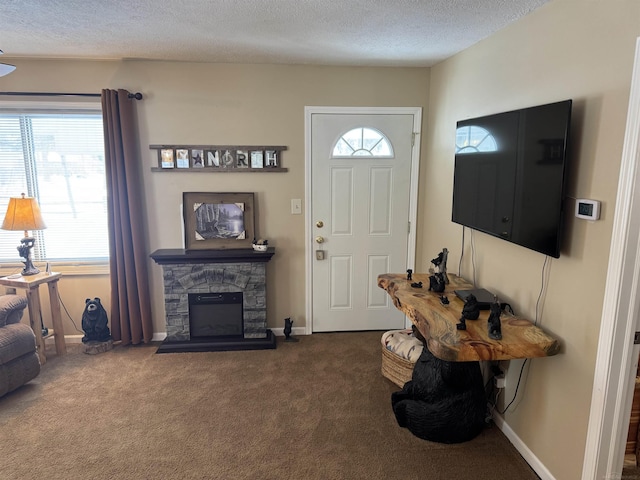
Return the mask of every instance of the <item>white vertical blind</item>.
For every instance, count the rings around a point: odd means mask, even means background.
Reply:
[[[30,233],[37,238],[33,253],[34,260],[84,260],[106,259],[108,255],[107,208],[102,115],[100,111],[73,113],[52,111],[48,113],[13,112],[0,114],[0,215],[4,218],[9,198],[25,193],[38,199],[47,229]],[[0,230],[0,261],[19,261],[16,248],[24,233]]]

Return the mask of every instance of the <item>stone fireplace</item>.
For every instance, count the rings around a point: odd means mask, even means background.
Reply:
[[[167,337],[158,351],[197,351],[275,348],[275,337],[267,327],[266,294],[266,264],[276,251],[271,247],[265,252],[257,252],[247,249],[187,251],[180,249],[165,249],[156,251],[150,255],[163,269],[165,317]],[[191,335],[190,308],[189,294],[192,294],[192,311],[194,300],[194,294],[202,294],[203,302],[215,303],[217,297],[234,298],[241,297],[242,327],[242,334],[213,336]],[[216,313],[228,316],[237,310],[226,308],[210,308],[211,315],[215,317]],[[229,323],[233,319],[220,317],[220,323]],[[203,316],[201,311],[203,306],[199,305],[199,317]],[[239,294],[237,295],[207,295],[209,294]],[[216,318],[211,318],[212,323],[216,323]]]

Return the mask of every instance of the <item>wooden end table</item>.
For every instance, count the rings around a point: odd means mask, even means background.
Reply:
[[[51,273],[41,272],[35,275],[21,276],[16,278],[4,277],[0,277],[0,285],[17,288],[25,289],[28,302],[28,308],[30,325],[36,336],[36,344],[39,358],[42,365],[46,364],[45,347],[45,338],[52,336],[54,337],[56,352],[59,356],[66,353],[66,347],[62,322],[58,292],[58,282],[61,277],[61,273]],[[49,292],[52,320],[53,332],[46,337],[42,336],[41,307],[39,289],[40,284],[47,284]]]

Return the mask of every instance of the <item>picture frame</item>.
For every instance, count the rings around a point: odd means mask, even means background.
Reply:
[[[201,149],[192,149],[191,152],[191,160],[193,168],[203,168],[204,166],[204,151]]]
[[[263,168],[264,164],[264,154],[262,150],[254,150],[250,152],[251,164],[251,168]]]
[[[278,152],[275,150],[266,150],[265,153],[265,167],[271,168],[275,168],[279,166],[278,163]]]
[[[249,166],[249,157],[246,150],[236,150],[236,157],[237,165],[236,163],[237,168],[248,168]]]
[[[250,249],[255,235],[254,224],[255,220],[254,199],[254,192],[217,193],[211,192],[183,192],[183,213],[185,244],[185,250]]]
[[[174,149],[160,149],[159,153],[161,164],[161,168],[165,169],[170,168],[174,168],[175,164],[174,159]]]
[[[204,165],[209,168],[220,168],[220,155],[219,150],[205,150],[205,156],[206,160]]]
[[[189,150],[187,149],[176,149],[176,164],[177,168],[189,168]]]
[[[220,158],[220,166],[224,168],[236,168],[235,150],[226,149],[221,151]]]
[[[208,173],[252,173],[275,172],[287,172],[288,168],[283,168],[283,153],[288,147],[275,145],[271,146],[265,145],[221,144],[217,145],[205,144],[180,145],[176,144],[160,144],[148,146],[153,150],[157,151],[157,162],[153,159],[151,170],[155,172]],[[185,152],[187,156],[185,163]]]

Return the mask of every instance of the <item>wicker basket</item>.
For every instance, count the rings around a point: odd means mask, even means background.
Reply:
[[[412,377],[413,370],[415,363],[412,362],[388,350],[382,340],[382,365],[381,369],[382,375],[393,382],[393,383],[402,388]]]

